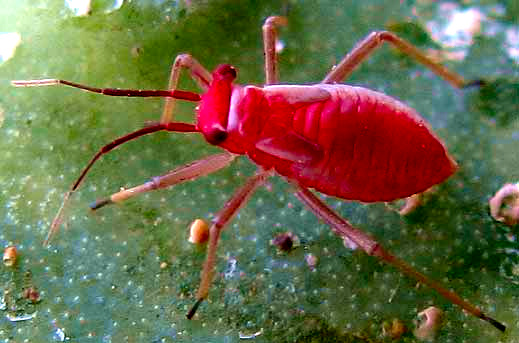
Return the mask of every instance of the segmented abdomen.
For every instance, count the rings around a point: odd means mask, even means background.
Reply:
[[[432,131],[427,123],[412,109],[400,102],[386,95],[363,88],[340,85],[321,85],[332,94],[332,99],[298,109],[294,114],[293,127],[296,132],[320,145],[324,150],[323,158],[318,162],[308,165],[293,164],[288,176],[297,179],[304,185],[333,196],[366,202],[389,201],[421,192],[441,182],[452,174],[458,168],[441,141]]]

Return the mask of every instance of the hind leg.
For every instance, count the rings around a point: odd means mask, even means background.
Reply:
[[[416,47],[407,41],[388,31],[375,31],[370,34],[361,41],[327,74],[321,83],[334,83],[341,82],[347,78],[357,67],[386,42],[391,44],[409,57],[424,65],[453,86],[457,88],[462,88],[468,85],[462,76],[442,65],[435,62]]]
[[[411,277],[433,289],[452,303],[457,305],[466,311],[479,318],[488,322],[498,329],[504,332],[506,327],[501,323],[486,315],[477,307],[466,301],[454,292],[443,287],[440,283],[433,280],[418,271],[401,259],[393,255],[382,247],[373,237],[354,227],[344,219],[337,214],[309,190],[301,186],[296,185],[296,190],[295,195],[312,212],[331,227],[332,231],[342,238],[353,242],[370,256],[374,256],[395,267],[406,275]]]

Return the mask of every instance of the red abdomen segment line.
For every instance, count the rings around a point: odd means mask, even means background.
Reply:
[[[319,107],[320,117],[316,120],[316,107],[311,105],[295,112],[293,124],[296,132],[318,143],[323,149],[325,158],[317,164],[294,166],[294,175],[287,173],[286,177],[297,178],[303,185],[333,196],[366,202],[389,201],[419,193],[444,180],[457,169],[457,165],[449,155],[441,140],[433,133],[426,121],[413,110],[402,103],[386,95],[368,89],[343,85],[321,85],[332,94],[332,98]],[[319,124],[319,132],[317,137],[308,137],[312,132],[307,129],[306,121]]]

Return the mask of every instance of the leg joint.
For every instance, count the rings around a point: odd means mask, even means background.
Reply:
[[[382,31],[375,31],[373,32],[377,37],[380,40],[385,41],[390,40],[394,40],[395,34],[389,31],[384,30]]]
[[[183,53],[176,56],[178,57],[175,58],[174,65],[176,66],[188,68],[191,68],[193,64],[193,58],[191,54],[187,53]]]
[[[149,185],[149,189],[152,190],[156,190],[160,188],[161,188],[161,178],[160,176],[156,176],[154,177],[153,177],[145,184]]]
[[[269,16],[265,21],[263,27],[262,26],[263,31],[274,29],[277,27],[281,26],[285,26],[289,23],[288,22],[287,18],[282,16]]]

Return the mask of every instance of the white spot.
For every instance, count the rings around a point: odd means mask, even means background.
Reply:
[[[7,319],[12,322],[25,321],[33,319],[35,316],[36,318],[37,311],[30,314],[25,314],[17,316],[17,315],[9,313],[6,316]]]
[[[275,46],[276,53],[280,53],[284,50],[285,46],[285,44],[283,40],[277,40]]]
[[[447,37],[451,39],[451,43],[453,46],[466,45],[472,44],[472,37],[481,31],[481,22],[485,17],[478,9],[470,8],[464,11],[455,11],[448,26],[445,28],[444,33]]]
[[[444,57],[455,60],[462,60],[466,57],[469,48],[473,43],[473,36],[482,32],[481,23],[486,20],[486,16],[478,9],[474,7],[461,10],[458,5],[449,4],[440,7],[439,19],[427,23],[427,30],[431,33],[431,37],[445,47],[451,49],[449,53]],[[442,21],[446,18],[446,22]]]
[[[512,27],[506,30],[506,39],[505,46],[506,50],[511,58],[517,63],[519,63],[519,26],[512,26]]]
[[[19,33],[15,32],[0,33],[0,64],[8,60],[13,56],[16,49],[21,42],[21,37]],[[3,114],[0,114],[0,127],[1,125],[1,121],[3,121]]]
[[[65,0],[65,5],[72,11],[75,16],[85,16],[91,14],[91,6],[92,0]],[[123,4],[125,0],[114,0],[109,4],[103,5],[104,13],[109,13],[119,9]]]
[[[73,12],[75,16],[85,16],[89,14],[91,10],[91,1],[89,0],[65,0],[65,5]]]
[[[64,331],[60,328],[56,328],[53,335],[54,340],[61,342],[65,341],[67,338]]]
[[[243,340],[249,339],[253,339],[259,336],[263,333],[263,329],[262,327],[259,331],[252,334],[245,334],[241,332],[239,332],[239,338]]]
[[[484,36],[491,37],[495,36],[500,32],[505,32],[506,38],[505,37],[504,48],[508,54],[515,62],[519,62],[519,26],[503,24],[494,20],[493,17],[503,15],[505,9],[499,6],[487,7],[473,7],[462,9],[459,5],[452,3],[446,3],[439,6],[439,11],[437,19],[429,21],[426,26],[432,38],[450,51],[441,53],[443,58],[455,60],[463,60],[466,56],[470,47],[474,42],[473,37],[479,34]],[[485,12],[491,14],[487,16]]]

